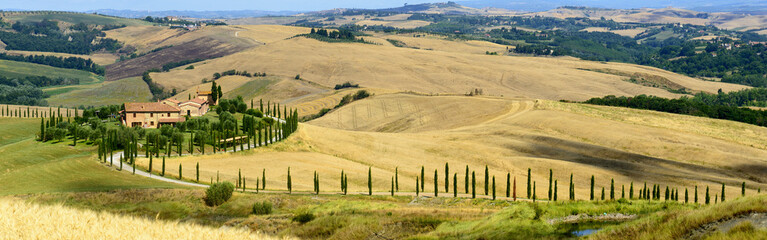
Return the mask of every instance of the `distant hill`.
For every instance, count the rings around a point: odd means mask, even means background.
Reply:
[[[274,16],[281,16],[294,15],[300,13],[299,11],[272,11],[250,10],[213,11],[181,11],[177,10],[165,11],[148,11],[126,10],[104,9],[89,11],[90,12],[107,15],[128,18],[143,18],[147,16],[160,17],[172,16],[193,18],[208,19],[227,19],[251,17]]]
[[[620,9],[647,8],[660,8],[671,7],[688,9],[707,12],[724,12],[748,10],[754,10],[750,7],[761,6],[762,11],[767,5],[767,1],[761,0],[734,0],[726,2],[709,0],[680,0],[676,1],[660,0],[632,1],[587,0],[574,1],[572,0],[549,0],[533,1],[511,0],[468,0],[464,1],[457,1],[456,3],[466,6],[476,8],[480,8],[491,7],[534,12],[540,11],[544,11],[563,6],[574,6],[572,5],[592,7]]]

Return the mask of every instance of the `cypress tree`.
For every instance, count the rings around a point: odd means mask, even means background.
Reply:
[[[448,193],[449,193],[449,166],[447,162],[445,164],[445,192]]]
[[[266,180],[265,173],[265,169],[263,169],[262,171],[262,175],[261,182],[262,180],[261,188],[265,190]]]
[[[603,200],[604,202],[605,198],[605,189],[604,187],[600,188],[602,189],[601,194],[601,200]]]
[[[43,118],[41,118],[40,133],[40,141],[43,142],[45,141],[45,119]],[[101,149],[100,147],[99,150]]]
[[[236,187],[240,187],[241,185],[242,176],[241,175],[241,169],[238,169],[238,178]]]
[[[687,203],[688,203],[689,200],[688,195],[688,190],[685,186],[684,202]]]
[[[574,201],[575,199],[574,187],[573,178],[573,174],[572,172],[570,177],[569,192],[569,199],[570,201]]]
[[[416,176],[416,188],[415,186],[416,193],[416,197],[417,195],[418,197],[420,188],[419,183],[419,178],[420,177]]]
[[[548,195],[548,199],[551,200],[552,200],[553,195],[552,197],[553,186],[552,188],[553,180],[553,171],[554,170],[550,169],[549,182]]]
[[[533,197],[532,195],[533,202],[535,202],[537,198],[536,189],[536,184],[537,183],[533,182],[533,192],[532,190]]]
[[[694,202],[697,203],[698,203],[698,187],[699,186],[695,185],[694,190]]]
[[[679,201],[679,189],[676,189],[675,192],[675,201]]]
[[[347,195],[348,187],[348,176],[346,173],[343,178],[344,180],[344,195]]]
[[[621,198],[624,199],[625,199],[625,186],[623,185],[621,185],[622,190],[621,194]]]
[[[394,196],[394,177],[392,177],[391,186],[391,196]]]
[[[398,193],[399,191],[398,176],[398,167],[396,167],[395,170],[395,189]]]
[[[120,157],[120,164],[119,171],[122,171],[123,167],[123,165],[122,154]],[[164,163],[163,165],[163,176],[164,174]]]
[[[435,197],[439,196],[438,195],[438,173],[436,169],[435,168],[434,175],[434,189]]]
[[[472,171],[472,176],[471,180],[472,184],[470,185],[472,185],[472,189],[471,194],[472,192],[472,198],[476,198],[476,186],[475,173],[476,172]]]
[[[722,201],[720,202],[725,202],[725,185],[726,184],[722,183],[722,187],[721,196]]]
[[[149,163],[148,172],[151,177],[152,171],[153,159],[151,155],[149,157]]]
[[[368,178],[368,183],[369,195],[372,195],[372,169],[373,168],[369,167]]]
[[[528,168],[527,181],[527,198],[530,199],[532,194],[531,190],[531,170],[532,169]]]
[[[340,177],[340,182],[341,192],[343,192],[345,187],[344,182],[344,170],[342,170]]]
[[[199,182],[199,162],[197,162],[196,165],[196,182],[200,183]],[[243,180],[243,186],[244,184],[244,178]],[[244,187],[243,188],[244,190]]]
[[[493,176],[492,179],[492,195],[494,201],[496,198],[496,189],[495,176]]]
[[[136,175],[135,174],[136,169],[135,162],[136,161],[133,161],[132,164],[132,174]]]
[[[705,199],[705,203],[707,206],[710,202],[709,188],[707,185],[706,190]]]
[[[591,188],[590,195],[590,200],[594,200],[594,190],[595,180],[594,175],[592,175],[590,185],[590,190]]]
[[[291,192],[292,194],[292,181],[290,173],[290,167],[288,167],[287,182],[287,187],[290,195]]]
[[[458,190],[457,183],[457,173],[454,173],[453,179],[453,183],[454,197],[457,197],[457,188]]]
[[[242,192],[244,193],[246,189],[245,184],[245,178],[243,178],[242,181]],[[258,192],[257,189],[256,192]],[[258,179],[257,182],[258,184]]]
[[[506,198],[509,198],[510,196],[510,183],[511,185],[510,173],[507,173],[506,184],[506,195],[505,193]]]
[[[513,201],[516,201],[516,177],[515,175],[513,182],[513,188],[512,192],[513,196]]]
[[[182,166],[180,162],[179,167],[179,180],[183,179],[182,178]]]
[[[424,191],[425,172],[425,170],[424,166],[422,166],[421,171],[421,175],[420,177],[421,181],[420,185],[421,183],[421,191]]]
[[[633,199],[634,189],[633,184],[633,180],[630,184],[629,199]]]
[[[715,195],[715,205],[718,201],[718,195]]]
[[[554,180],[554,192],[553,197],[554,201],[557,201],[558,191],[557,187],[558,185],[557,180]]]
[[[469,169],[468,165],[466,165],[465,172],[465,193],[468,194],[469,192]]]
[[[162,158],[162,163],[161,176],[164,176],[165,174],[165,157]],[[121,162],[121,167],[122,165],[122,160]]]
[[[489,180],[490,182],[489,175],[489,170],[487,165],[485,166],[484,187],[484,195],[486,196],[490,194],[488,194],[489,188]]]
[[[614,179],[611,179],[610,194],[610,200],[614,200]]]
[[[742,182],[742,190],[741,188],[742,192],[741,190],[742,196],[745,196],[745,182]]]

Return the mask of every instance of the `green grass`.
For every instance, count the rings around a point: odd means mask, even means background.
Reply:
[[[178,187],[174,185],[133,175],[127,172],[118,172],[102,165],[97,161],[95,155],[96,147],[80,143],[75,147],[70,146],[72,140],[66,140],[60,143],[51,142],[43,143],[35,141],[35,135],[39,129],[39,120],[33,119],[20,119],[0,118],[0,155],[2,159],[0,163],[0,182],[2,186],[0,190],[0,195],[8,195],[36,193],[83,191],[100,191],[131,188],[158,188]]]
[[[3,76],[13,78],[17,78],[29,76],[44,76],[52,78],[56,78],[60,77],[70,79],[79,79],[81,85],[93,84],[103,82],[103,77],[97,75],[86,71],[72,69],[58,68],[39,64],[4,60],[0,60],[0,76]]]
[[[592,236],[593,239],[682,239],[688,237],[689,234],[706,224],[752,212],[767,212],[767,195],[763,195],[743,197],[717,204],[708,206],[693,210],[685,209],[672,210],[655,214],[648,217],[636,220],[620,226],[610,227]],[[767,231],[753,231],[745,237],[742,231],[730,231],[733,233],[715,233],[712,237],[718,239],[722,238],[727,239],[763,239],[767,238]]]
[[[495,239],[552,239],[572,237],[572,231],[581,227],[583,223],[575,224],[564,223],[556,224],[550,224],[547,220],[564,217],[572,215],[585,214],[593,216],[609,213],[621,213],[627,215],[635,214],[640,216],[655,212],[673,209],[689,209],[694,205],[685,205],[680,203],[637,201],[620,202],[616,201],[599,202],[579,201],[577,202],[564,202],[548,204],[544,203],[526,203],[514,204],[502,210],[485,218],[472,221],[448,221],[441,225],[434,231],[425,236],[442,239],[476,239],[480,238]]]
[[[224,97],[226,99],[233,99],[237,96],[241,96],[245,99],[256,99],[258,96],[266,91],[268,86],[278,80],[277,77],[263,77],[261,78],[256,78],[248,82],[241,86],[226,93]],[[254,101],[254,107],[258,103]],[[247,102],[245,103],[249,105],[251,103]]]
[[[152,96],[147,85],[138,77],[134,77],[113,81],[105,82],[83,86],[79,89],[67,90],[61,90],[62,92],[47,99],[50,106],[64,106],[75,107],[83,105],[88,106],[119,105],[128,102],[143,102],[150,101]]]
[[[9,20],[25,22],[39,22],[45,19],[54,20],[72,23],[74,24],[79,23],[102,25],[124,25],[128,26],[139,25],[150,25],[150,23],[135,19],[122,18],[92,14],[78,13],[57,13],[41,11],[33,12],[34,13],[13,15],[6,17]]]

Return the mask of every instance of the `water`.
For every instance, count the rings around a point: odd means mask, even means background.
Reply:
[[[594,233],[602,229],[600,228],[596,228],[598,229],[585,229],[572,231],[571,234],[575,235],[577,237],[581,237],[589,235]]]

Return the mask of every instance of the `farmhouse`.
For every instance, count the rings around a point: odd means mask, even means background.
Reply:
[[[182,102],[177,105],[180,110],[180,114],[187,116],[193,117],[202,116],[207,113],[208,109],[208,105],[209,105],[207,101],[200,98],[196,98],[188,101]]]
[[[218,99],[214,102],[212,97],[213,93],[210,91],[201,91],[197,90],[197,98],[205,101],[211,106],[217,105],[218,101]]]
[[[136,103],[125,103],[125,109],[122,113],[122,121],[125,126],[134,127],[138,126],[146,128],[159,128],[162,124],[175,125],[176,123],[185,121],[187,117],[197,117],[205,115],[209,109],[210,92],[207,92],[208,95],[198,95],[205,92],[199,92],[196,98],[186,101],[180,101],[170,98],[158,102]]]
[[[146,128],[159,128],[160,126],[165,124],[174,125],[179,122],[183,122],[185,118],[181,116],[179,108],[159,102],[151,102],[147,103],[125,103],[125,108],[122,121],[125,126],[134,127],[140,126]]]

